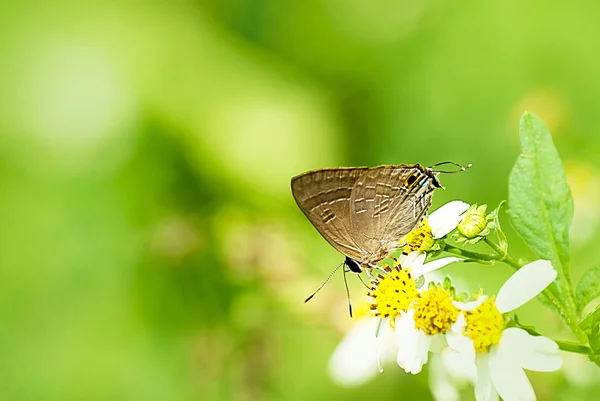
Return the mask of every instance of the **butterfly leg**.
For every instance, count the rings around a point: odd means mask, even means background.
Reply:
[[[349,269],[345,267],[344,266],[343,276],[345,287],[347,293],[347,297],[349,310],[350,319],[351,318],[353,317],[352,308],[349,290],[347,280],[346,274],[351,271]]]
[[[381,267],[380,266],[369,263],[368,265],[370,268],[379,270],[379,271],[388,276],[391,277],[389,273],[384,269]]]
[[[360,275],[357,275],[357,276],[365,288],[369,290],[372,290],[372,288],[365,283],[365,282]]]

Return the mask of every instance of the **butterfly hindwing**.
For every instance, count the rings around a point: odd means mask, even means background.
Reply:
[[[299,207],[323,237],[337,250],[343,254],[357,260],[361,258],[364,252],[356,241],[352,231],[350,213],[350,201],[352,190],[356,181],[368,168],[364,167],[354,168],[324,169],[307,172],[292,179],[292,193]]]

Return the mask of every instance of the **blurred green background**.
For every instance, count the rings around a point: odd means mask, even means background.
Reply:
[[[327,367],[331,353],[356,320],[349,319],[341,274],[307,305],[301,303],[342,259],[306,221],[290,196],[290,177],[318,167],[415,163],[427,165],[446,160],[475,165],[468,172],[441,177],[448,190],[435,192],[434,208],[452,199],[495,205],[507,196],[507,175],[519,151],[517,131],[519,116],[528,109],[547,122],[567,169],[577,208],[572,234],[574,278],[598,261],[599,220],[600,84],[600,3],[588,0],[564,2],[528,1],[334,1],[207,0],[160,2],[2,2],[0,10],[0,399],[14,400],[296,400],[431,399],[426,372],[412,377],[393,364],[366,384],[347,389],[333,382]],[[556,374],[530,374],[540,400],[585,400],[600,390],[600,369],[575,356]],[[510,274],[508,266],[460,266],[445,269],[474,291],[482,285],[492,294]],[[570,339],[557,318],[535,301],[522,308],[521,320],[556,338]],[[512,253],[519,258],[531,256],[508,227]],[[350,282],[357,310],[363,291],[356,279]],[[472,389],[465,389],[464,399],[472,399]]]

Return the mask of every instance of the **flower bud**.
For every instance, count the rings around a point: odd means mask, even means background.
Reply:
[[[487,226],[488,222],[486,218],[485,213],[487,205],[483,205],[479,206],[473,204],[464,214],[460,222],[457,227],[460,234],[467,238],[473,238],[480,234]]]

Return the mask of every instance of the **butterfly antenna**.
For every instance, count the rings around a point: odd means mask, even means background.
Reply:
[[[433,170],[434,172],[439,173],[456,173],[460,172],[465,171],[469,168],[472,167],[472,164],[468,164],[466,167],[454,162],[449,161],[445,161],[445,162],[438,163],[431,166],[430,168],[438,167],[440,166],[449,164],[455,166],[459,168],[460,169],[455,171],[451,170],[449,171],[447,170]]]
[[[329,275],[323,283],[319,286],[317,290],[304,301],[304,303],[306,303],[312,299],[327,283],[330,279],[344,263],[343,261],[342,263],[335,268]]]
[[[352,318],[352,307],[351,303],[349,290],[346,275],[348,270],[345,268],[344,267],[343,275],[345,286],[346,289],[348,302],[349,310],[350,317]]]

